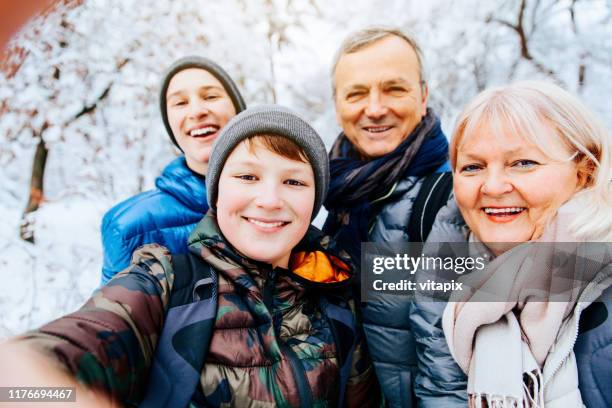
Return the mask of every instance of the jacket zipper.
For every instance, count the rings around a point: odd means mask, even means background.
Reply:
[[[574,314],[578,314],[575,325],[573,333],[573,337],[568,350],[562,354],[564,356],[555,367],[548,378],[545,380],[543,385],[546,386],[550,380],[554,377],[574,348],[574,346],[577,340],[579,329],[579,319],[581,311],[581,303],[577,302]]]
[[[312,391],[306,376],[305,369],[294,351],[286,343],[282,341],[275,325],[274,325],[273,302],[273,294],[276,275],[277,275],[276,270],[271,270],[266,279],[264,286],[264,303],[272,315],[273,326],[279,347],[283,353],[287,358],[293,374],[297,389],[298,396],[300,403],[300,407],[309,408],[312,406]]]
[[[386,194],[378,198],[371,201],[371,204],[381,201],[389,197],[395,190],[397,186],[398,182],[395,182],[390,189]]]
[[[574,328],[572,341],[569,348],[562,354],[563,358],[559,360],[559,362],[551,372],[549,376],[544,382],[544,386],[546,386],[550,380],[554,377],[563,364],[569,354],[573,351],[579,332],[579,327],[580,315],[582,311],[582,304],[584,304],[580,300],[585,298],[588,293],[593,290],[592,288],[596,286],[604,280],[609,277],[608,275],[604,275],[593,281],[584,290],[576,304],[574,312],[576,319],[575,327]]]
[[[371,201],[370,205],[374,204],[387,198],[392,195],[392,194],[395,190],[399,182],[395,182],[389,191],[384,195],[378,198]],[[376,219],[379,217],[377,216],[371,220],[371,225],[369,225],[368,230],[368,236],[372,232],[374,227],[376,224]]]

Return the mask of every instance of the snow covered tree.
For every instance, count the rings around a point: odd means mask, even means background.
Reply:
[[[26,329],[77,307],[98,283],[101,260],[98,228],[102,214],[116,202],[151,187],[156,176],[175,153],[159,117],[158,88],[163,69],[184,55],[203,55],[220,63],[237,82],[249,105],[276,102],[294,108],[312,122],[329,147],[338,133],[331,93],[330,66],[334,52],[347,33],[371,25],[397,26],[413,33],[423,48],[431,104],[441,117],[444,130],[450,134],[455,116],[470,98],[483,89],[515,80],[538,78],[555,81],[579,95],[612,126],[612,114],[605,99],[612,90],[611,2],[604,0],[507,0],[484,2],[474,0],[417,2],[408,0],[332,2],[320,0],[230,0],[219,2],[208,0],[59,0],[54,8],[25,27],[12,43],[12,52],[0,80],[0,225],[0,272],[6,281],[0,288],[0,337]],[[18,239],[22,208],[39,209],[28,216],[23,234],[35,232],[36,245]]]

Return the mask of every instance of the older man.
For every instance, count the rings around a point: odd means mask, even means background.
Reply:
[[[442,204],[446,202],[451,186],[447,157],[448,144],[437,117],[427,105],[429,93],[423,70],[422,53],[414,39],[400,30],[384,28],[369,28],[352,34],[344,41],[336,55],[332,70],[333,88],[337,120],[343,130],[335,142],[330,153],[331,163],[331,186],[325,206],[330,211],[323,229],[358,258],[361,242],[423,241],[432,225],[423,225],[426,209],[430,208],[431,221]],[[435,356],[417,355],[417,345],[422,341],[444,341],[444,339],[427,339],[427,333],[414,333],[423,327],[412,323],[422,313],[408,299],[397,296],[385,296],[366,305],[363,311],[365,330],[379,380],[388,404],[393,407],[416,407],[418,397],[419,405],[444,406],[444,401],[437,400],[436,391],[445,384],[432,384],[426,371],[431,369],[452,371],[446,365],[455,363],[446,361],[438,368]],[[458,401],[464,401],[464,390],[457,389]],[[422,373],[417,375],[417,360]],[[447,395],[455,390],[444,389]]]
[[[421,52],[414,39],[397,29],[371,28],[353,33],[342,44],[336,56],[332,72],[334,96],[337,120],[343,130],[333,145],[330,156],[332,160],[330,193],[325,204],[329,212],[324,228],[357,256],[361,241],[420,241],[419,237],[411,236],[409,220],[413,203],[426,176],[449,169],[447,164],[448,144],[435,114],[427,107],[428,89],[424,76]]]

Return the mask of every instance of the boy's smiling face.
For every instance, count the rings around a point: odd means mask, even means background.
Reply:
[[[254,260],[269,263],[274,267],[279,266],[287,268],[291,251],[304,236],[310,224],[315,200],[315,180],[313,170],[309,163],[286,158],[269,150],[255,138],[249,142],[244,141],[238,145],[229,156],[225,163],[219,179],[217,207],[217,221],[224,236],[239,252]]]
[[[206,70],[198,68],[189,68],[176,73],[172,78],[169,84],[166,97],[168,121],[178,144],[184,153],[187,163],[191,169],[201,174],[206,174],[209,159],[213,144],[222,129],[232,117],[236,115],[236,110],[229,95],[219,80]]]

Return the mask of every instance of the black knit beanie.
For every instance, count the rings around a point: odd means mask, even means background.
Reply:
[[[191,68],[196,68],[205,70],[214,76],[222,85],[231,99],[237,114],[245,109],[246,105],[242,96],[235,83],[225,70],[214,62],[204,57],[192,56],[188,56],[178,60],[168,68],[163,77],[160,90],[160,107],[162,119],[165,127],[173,143],[181,150],[182,150],[178,144],[169,123],[167,114],[166,95],[169,84],[174,75],[183,70]]]

